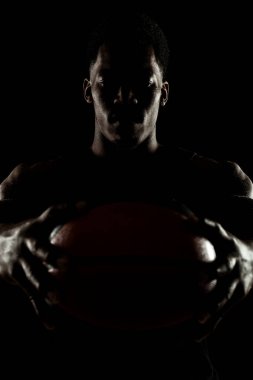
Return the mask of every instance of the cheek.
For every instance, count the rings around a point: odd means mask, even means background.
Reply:
[[[108,108],[105,101],[104,100],[101,95],[97,94],[94,94],[93,99],[93,103],[95,114],[98,117],[103,118],[108,112]]]
[[[147,106],[146,110],[148,115],[155,117],[157,116],[159,110],[160,104],[160,93],[158,94],[159,93],[155,94],[154,95]]]
[[[100,93],[96,91],[92,91],[92,95],[94,107],[96,108],[100,107],[101,102],[102,102]]]
[[[146,107],[144,108],[150,109],[154,109],[159,108],[160,102],[161,94],[160,90],[156,89],[148,93],[147,92],[145,99],[144,98],[144,103]]]
[[[107,125],[107,113],[100,107],[96,107],[94,106],[95,117],[97,121],[100,126],[100,128],[102,127],[103,129],[103,126]]]
[[[95,86],[93,90],[92,89],[92,94],[94,105],[95,105],[100,108],[105,110],[109,108],[112,105],[113,101],[113,97],[110,91],[107,90],[107,91],[99,86]]]

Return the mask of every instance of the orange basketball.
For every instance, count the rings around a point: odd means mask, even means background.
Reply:
[[[77,318],[96,326],[119,328],[142,329],[170,326],[184,322],[193,316],[196,305],[199,300],[199,284],[198,262],[212,262],[215,258],[214,248],[208,240],[192,234],[184,221],[186,217],[169,208],[151,204],[128,202],[101,205],[90,210],[82,216],[68,222],[52,235],[51,242],[62,249],[70,255],[70,271],[64,283],[64,294],[60,305],[65,311]],[[203,287],[203,291],[208,291],[213,287],[208,282]]]

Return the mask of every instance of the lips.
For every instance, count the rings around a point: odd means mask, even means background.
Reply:
[[[108,120],[110,124],[114,124],[118,122],[119,124],[124,125],[129,125],[137,123],[143,123],[144,117],[142,112],[138,110],[134,109],[127,109],[123,108],[125,109],[121,109],[113,110],[110,114],[109,112]]]

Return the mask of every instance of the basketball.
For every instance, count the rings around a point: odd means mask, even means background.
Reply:
[[[105,204],[92,208],[81,216],[68,222],[55,230],[51,237],[51,243],[63,250],[70,257],[70,268],[63,284],[63,295],[59,306],[66,312],[76,318],[95,326],[125,329],[145,329],[165,327],[169,327],[183,323],[193,317],[199,298],[199,281],[198,264],[215,260],[215,251],[210,242],[204,238],[194,235],[187,226],[185,216],[167,207],[151,204],[128,202]],[[208,292],[213,287],[207,281],[203,286],[203,291]]]

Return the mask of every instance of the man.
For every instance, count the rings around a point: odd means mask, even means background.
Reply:
[[[181,378],[207,379],[212,376],[208,358],[203,350],[203,338],[208,336],[220,319],[234,303],[249,293],[253,284],[253,264],[252,227],[253,213],[251,181],[236,164],[229,162],[219,162],[173,146],[161,146],[156,139],[156,126],[159,110],[167,103],[169,90],[166,74],[169,53],[166,39],[159,27],[146,16],[133,16],[128,22],[112,19],[102,24],[92,36],[88,50],[89,78],[84,80],[84,95],[86,102],[93,107],[95,118],[94,137],[91,148],[70,159],[57,159],[32,165],[20,164],[1,184],[1,203],[0,272],[2,278],[20,287],[28,297],[46,327],[57,330],[55,334],[61,343],[72,341],[73,330],[84,330],[85,352],[84,369],[90,366],[92,355],[97,357],[98,366],[102,361],[105,368],[103,373],[111,375],[112,368],[122,371],[118,378],[123,377],[124,373],[138,364],[145,374],[152,368],[157,378],[162,378],[162,373]],[[53,228],[80,212],[80,201],[95,204],[119,201],[129,201],[166,202],[176,206],[190,217],[189,227],[210,240],[215,247],[217,258],[211,268],[207,268],[205,275],[212,275],[217,284],[212,293],[200,307],[184,342],[172,339],[173,332],[163,331],[154,337],[152,331],[137,336],[133,333],[117,335],[98,331],[101,337],[72,321],[69,325],[57,308],[57,290],[52,280],[52,273],[64,274],[67,270],[65,257],[60,257],[47,240]],[[116,358],[110,362],[105,343],[109,337],[119,350],[111,350]],[[155,352],[154,345],[166,344],[166,349]],[[56,346],[62,356],[64,350]],[[94,336],[96,343],[104,348],[95,347]],[[37,350],[37,343],[33,343]]]

